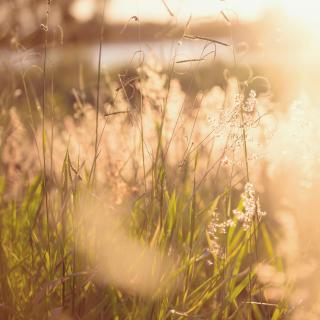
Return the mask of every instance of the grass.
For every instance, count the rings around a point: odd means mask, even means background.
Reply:
[[[233,191],[228,189],[222,194],[212,197],[211,201],[206,201],[198,194],[192,195],[192,189],[182,193],[168,190],[161,185],[161,180],[154,187],[153,199],[140,199],[135,201],[127,221],[121,221],[133,239],[137,239],[144,249],[158,250],[165,256],[173,256],[173,249],[177,255],[171,270],[166,270],[165,279],[156,279],[158,286],[162,283],[161,292],[132,288],[127,292],[116,286],[100,284],[96,269],[100,262],[103,268],[107,262],[100,258],[108,249],[95,244],[85,245],[86,255],[82,257],[78,252],[81,241],[94,241],[97,235],[99,243],[106,241],[101,234],[95,235],[96,226],[89,232],[90,228],[81,222],[89,217],[76,216],[75,203],[81,191],[71,189],[74,182],[67,175],[70,168],[66,160],[63,187],[59,192],[61,200],[55,199],[49,207],[51,216],[50,239],[50,247],[47,246],[47,221],[43,215],[44,207],[43,187],[39,178],[29,187],[20,205],[13,202],[2,207],[1,235],[2,241],[1,264],[2,268],[1,291],[4,315],[9,319],[42,319],[58,310],[82,319],[177,319],[187,318],[214,319],[240,319],[244,318],[265,319],[270,315],[272,319],[280,319],[286,309],[286,304],[269,304],[261,294],[262,286],[257,282],[254,265],[257,263],[254,251],[264,252],[264,259],[274,260],[273,246],[266,225],[254,222],[247,232],[236,223],[218,240],[225,245],[219,249],[224,252],[209,251],[214,246],[206,228],[214,211],[219,207],[225,208],[224,215],[231,216],[231,204],[237,199]],[[263,228],[263,238],[257,250],[258,231]],[[112,227],[104,224],[105,230],[98,229],[102,232],[112,232]],[[125,250],[119,245],[120,254],[125,256]],[[240,200],[237,208],[242,209],[243,204]],[[186,201],[191,193],[193,201]],[[89,196],[88,202],[97,201]],[[90,213],[90,220],[94,215],[91,211],[85,211]],[[147,213],[144,201],[148,202]],[[100,203],[94,207],[99,210],[98,206],[104,205]]]
[[[0,221],[0,309],[1,319],[229,319],[284,319],[289,311],[289,305],[285,297],[271,300],[265,294],[265,288],[270,285],[259,281],[257,266],[265,262],[279,272],[283,271],[283,261],[276,255],[268,218],[263,218],[258,205],[258,196],[255,190],[245,193],[250,183],[250,151],[248,147],[249,131],[257,121],[255,111],[246,109],[249,98],[245,84],[237,80],[238,98],[242,101],[232,103],[231,114],[222,112],[224,119],[218,129],[224,129],[225,143],[212,162],[212,149],[208,153],[208,148],[217,138],[210,133],[197,138],[197,128],[202,126],[198,95],[190,105],[199,109],[194,114],[186,102],[193,97],[185,97],[170,122],[170,94],[173,86],[176,57],[172,59],[172,69],[166,72],[146,70],[147,61],[139,65],[133,79],[127,72],[120,76],[120,88],[111,91],[115,107],[103,118],[101,91],[112,87],[112,82],[102,80],[101,58],[103,27],[101,27],[96,108],[88,107],[95,112],[94,123],[84,134],[94,136],[87,162],[82,162],[79,154],[72,152],[72,135],[59,124],[51,120],[51,137],[47,133],[48,127],[47,102],[50,95],[47,91],[48,64],[47,57],[47,35],[50,7],[49,0],[44,33],[43,93],[42,109],[30,111],[34,140],[39,141],[32,113],[36,113],[42,121],[42,158],[40,169],[28,179],[21,177],[22,190],[19,196],[9,197],[10,181],[5,166],[0,185],[1,208]],[[122,168],[114,170],[108,161],[109,154],[102,153],[104,137],[108,135],[106,130],[116,122],[126,134],[131,126],[136,132],[135,147]],[[181,148],[182,156],[169,156],[186,136],[175,142],[181,125],[188,122],[191,128],[186,146]],[[29,108],[34,105],[38,97],[32,95],[27,75],[23,74],[24,89]],[[63,161],[60,167],[53,163],[58,143],[64,148]],[[233,164],[225,171],[223,162],[226,154],[231,154],[231,159],[240,158],[242,165]],[[121,194],[114,186],[124,182],[133,192]],[[105,162],[108,175],[107,181],[99,182],[99,174],[106,174],[98,165]],[[206,56],[204,51],[201,57],[179,63],[190,63],[198,66]],[[194,40],[208,41],[216,46],[227,44],[193,35]],[[64,145],[54,128],[70,135]],[[78,97],[77,106],[86,114],[85,99]],[[132,163],[132,173],[122,173],[128,162]],[[117,130],[113,141],[120,149],[121,143]],[[189,83],[192,88],[196,75],[193,69]],[[160,76],[165,76],[165,85],[159,87]],[[71,121],[80,127],[75,112]],[[226,93],[223,105],[227,105],[230,98]],[[149,134],[147,123],[155,125]],[[149,108],[155,117],[147,118]],[[191,117],[185,120],[185,113],[191,113]],[[129,91],[133,86],[134,94],[129,96]],[[121,80],[129,77],[127,85]],[[172,95],[178,98],[179,92]]]

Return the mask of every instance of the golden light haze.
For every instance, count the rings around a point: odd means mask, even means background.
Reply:
[[[142,21],[147,22],[164,22],[170,19],[171,12],[179,20],[188,19],[191,14],[194,19],[208,17],[219,16],[220,10],[225,10],[235,14],[242,20],[255,20],[260,18],[266,10],[270,9],[281,10],[286,15],[293,18],[297,23],[302,22],[312,28],[318,26],[318,13],[320,6],[319,2],[314,0],[297,1],[285,0],[231,0],[227,1],[219,0],[200,0],[196,1],[192,0],[110,0],[107,17],[109,22],[124,22],[134,15],[139,16]],[[97,9],[96,4],[100,2],[96,0],[76,0],[71,8],[71,13],[81,20],[89,20]]]
[[[168,7],[178,20],[188,19],[191,14],[194,19],[207,17],[218,16],[221,10],[228,10],[234,12],[243,19],[253,20],[259,17],[265,9],[271,6],[275,3],[275,1],[257,0],[253,1],[247,0],[238,1],[240,0],[223,1],[215,0],[200,0],[196,1],[192,0],[168,0],[164,1],[160,0],[140,0],[136,1],[130,0],[112,0],[110,5],[108,18],[115,21],[119,21],[128,20],[133,14],[139,16],[144,21],[167,21],[170,17]]]

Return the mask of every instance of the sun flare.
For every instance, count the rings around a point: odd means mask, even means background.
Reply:
[[[282,0],[281,5],[286,15],[298,22],[302,23],[309,28],[314,29],[312,30],[317,31],[316,28],[320,26],[320,22],[319,15],[320,5],[319,1],[311,0],[298,1],[286,0]]]

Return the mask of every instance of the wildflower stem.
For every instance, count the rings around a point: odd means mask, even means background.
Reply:
[[[101,13],[100,31],[99,50],[98,65],[97,86],[96,108],[95,127],[95,149],[93,163],[89,178],[90,183],[92,178],[94,181],[96,170],[96,166],[98,154],[99,140],[99,133],[98,135],[99,127],[99,115],[100,99],[101,77],[101,72],[102,50],[102,46],[104,31],[104,24],[105,14],[106,4],[106,0],[104,0],[102,14]]]
[[[43,190],[45,198],[45,208],[46,216],[47,230],[48,252],[49,264],[50,262],[50,231],[49,227],[50,227],[49,217],[48,198],[47,186],[46,153],[46,133],[45,129],[46,113],[46,94],[47,88],[46,90],[47,64],[47,58],[48,36],[48,32],[49,20],[50,8],[51,2],[48,0],[47,8],[46,12],[45,25],[42,25],[42,30],[44,33],[44,44],[43,67],[43,88],[42,96],[43,94],[42,105],[42,143],[43,177]],[[50,274],[50,267],[49,272]]]

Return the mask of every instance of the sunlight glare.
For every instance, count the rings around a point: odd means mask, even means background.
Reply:
[[[314,35],[318,33],[318,29],[320,26],[319,12],[320,6],[320,2],[313,0],[296,1],[288,0],[282,0],[281,3],[282,8],[287,16],[295,20],[293,22],[301,23],[311,31]]]
[[[86,22],[92,19],[96,11],[96,3],[92,0],[75,0],[77,1],[73,2],[69,10],[71,15],[79,21],[84,22]]]
[[[268,0],[240,0],[231,0],[227,1],[215,0],[166,0],[165,2],[175,16],[180,22],[190,17],[191,14],[194,19],[209,17],[219,16],[220,11],[224,9],[235,12],[241,19],[250,20],[258,19],[265,9],[274,3],[274,0],[266,1]],[[113,0],[110,4],[108,12],[108,20],[115,21],[127,21],[131,16],[136,15],[145,22],[164,22],[170,20],[170,15],[162,0],[139,0],[135,1],[131,0],[123,0],[121,1]]]

